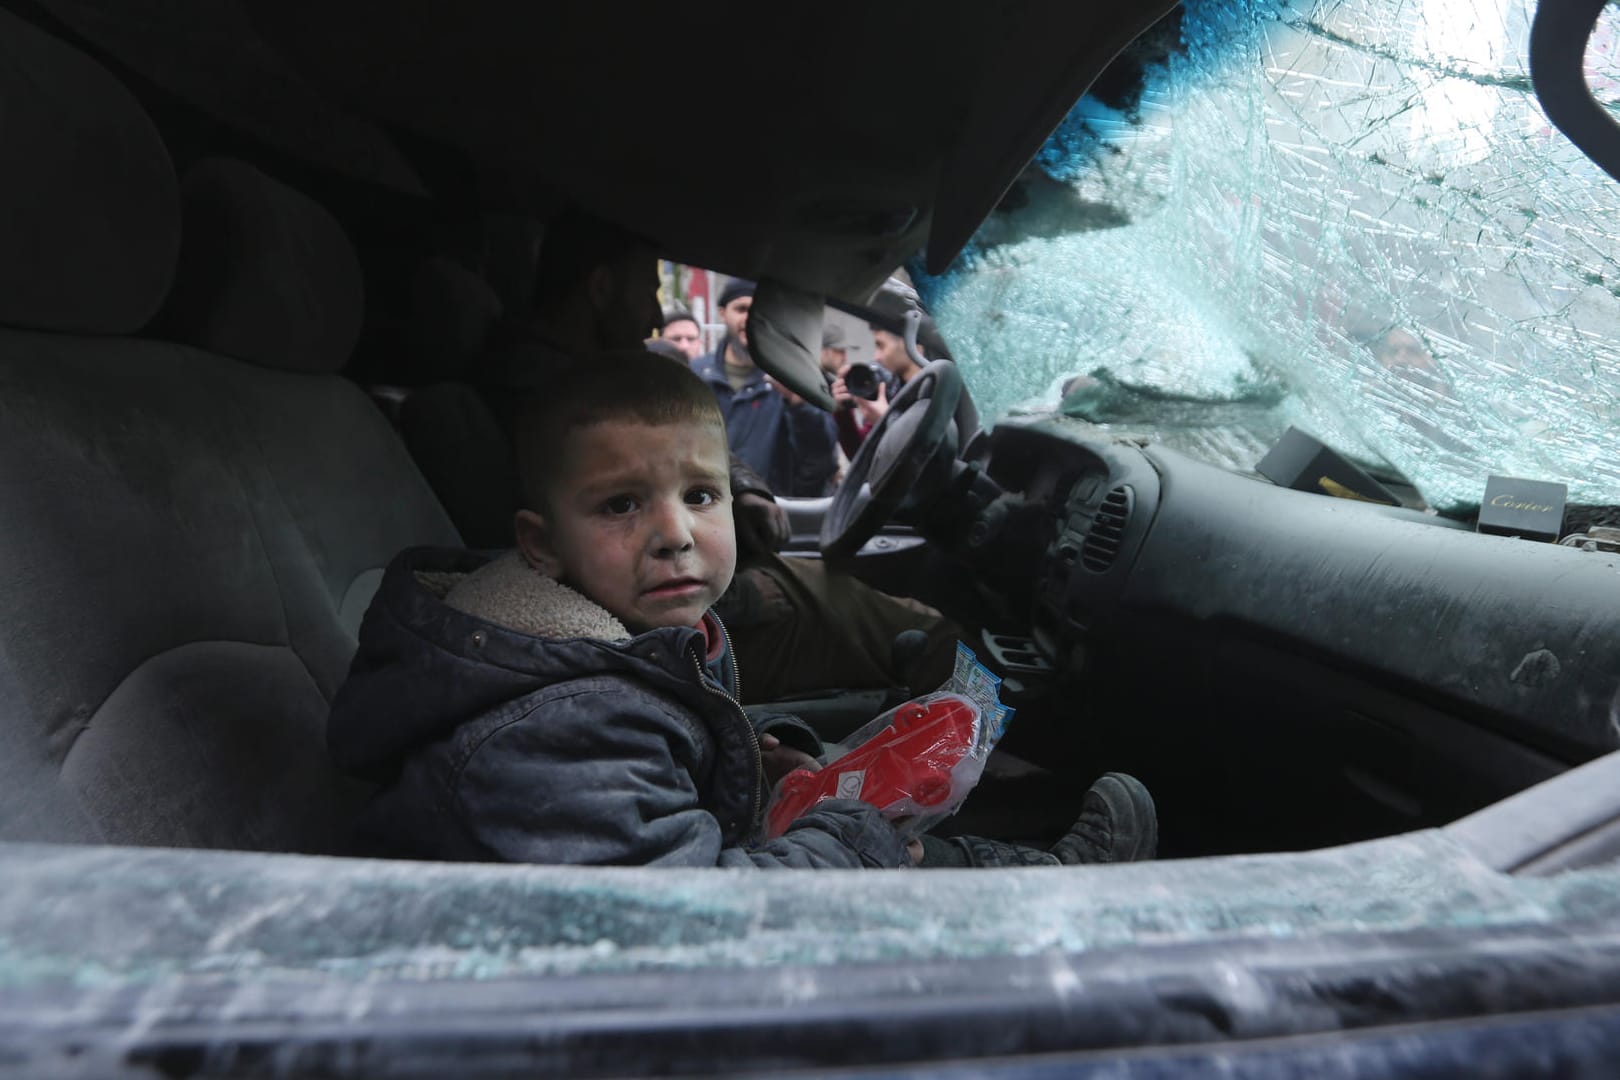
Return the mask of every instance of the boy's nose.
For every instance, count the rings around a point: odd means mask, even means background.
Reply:
[[[693,547],[691,512],[684,502],[677,500],[660,503],[660,508],[653,520],[652,546],[658,553],[686,551]]]

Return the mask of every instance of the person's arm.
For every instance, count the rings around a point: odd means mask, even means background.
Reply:
[[[743,494],[757,494],[769,499],[774,499],[774,493],[764,479],[741,459],[733,453],[729,455],[729,477],[734,497]]]
[[[734,504],[733,509],[739,557],[771,553],[780,549],[791,537],[791,527],[786,511],[776,501],[769,485],[734,453],[730,458],[730,482]]]
[[[781,710],[771,705],[747,705],[744,709],[758,735],[774,735],[784,744],[817,757],[826,749],[819,735],[811,725],[796,715]]]
[[[761,755],[768,785],[772,787],[790,772],[799,769],[818,771],[821,767],[818,757],[826,751],[823,742],[811,726],[796,715],[774,710],[767,706],[748,706],[745,711],[753,725],[761,747]]]
[[[778,868],[856,868],[909,866],[911,859],[897,833],[873,807],[852,802],[824,803],[779,838],[757,847],[727,846],[722,836],[744,830],[746,822],[724,830],[715,816],[701,806],[695,777],[706,771],[708,739],[697,717],[678,706],[626,688],[623,680],[586,680],[515,717],[479,743],[453,778],[452,809],[475,842],[495,858],[507,861],[588,865],[707,866]]]

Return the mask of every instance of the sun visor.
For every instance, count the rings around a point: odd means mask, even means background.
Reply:
[[[364,310],[364,291],[358,256],[339,223],[318,203],[240,160],[204,159],[188,170],[183,184],[185,240],[172,294],[156,328],[172,339],[263,366],[310,373],[336,372],[344,366],[358,339]]]
[[[165,0],[161,3],[120,0],[37,0],[50,16],[117,63],[209,117],[325,171],[419,197],[430,194],[412,166],[380,126],[322,96],[260,36],[242,5],[234,0]],[[317,33],[313,25],[305,24],[303,33]]]
[[[769,277],[758,282],[748,316],[747,334],[750,352],[757,365],[789,389],[827,411],[832,411],[834,404],[820,366],[820,347],[825,307],[825,297],[790,287]]]
[[[117,79],[85,55],[0,9],[0,139],[5,162],[0,181],[0,324],[80,334],[129,334],[141,328],[162,304],[173,276],[180,239],[179,197],[173,166],[157,130],[134,97]]]

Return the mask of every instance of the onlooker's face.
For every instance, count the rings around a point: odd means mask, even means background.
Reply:
[[[739,344],[746,347],[748,343],[746,331],[748,316],[752,303],[752,297],[740,297],[721,308],[721,315],[729,335],[736,339]]]
[[[689,360],[696,360],[703,352],[701,330],[694,319],[679,319],[671,322],[663,328],[661,337],[673,344],[683,352]]]
[[[847,349],[823,347],[820,354],[820,365],[824,371],[834,374],[839,374],[847,364]]]
[[[904,379],[915,367],[906,352],[903,339],[889,331],[873,329],[874,347],[874,360],[891,373]]]
[[[695,625],[731,583],[736,558],[727,444],[723,427],[700,422],[651,425],[635,420],[608,420],[580,427],[567,436],[558,479],[550,487],[545,514],[525,510],[518,515],[518,545],[532,566],[588,596],[636,633],[660,627]]]
[[[1401,328],[1393,328],[1382,336],[1373,346],[1374,354],[1384,367],[1393,371],[1411,370],[1430,372],[1435,370],[1434,361],[1422,343],[1415,335]]]

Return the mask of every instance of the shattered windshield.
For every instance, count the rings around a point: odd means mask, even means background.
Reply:
[[[1142,77],[1127,93],[1084,98],[950,271],[919,283],[986,414],[1046,408],[1118,429],[1147,432],[1216,463],[1248,470],[1290,423],[1354,456],[1408,477],[1431,504],[1447,509],[1476,504],[1490,472],[1567,483],[1573,502],[1620,503],[1620,266],[1620,189],[1546,120],[1530,87],[1527,52],[1532,6],[1521,0],[1343,0],[1339,3],[1189,0],[1178,20],[1161,28],[1161,53],[1137,58]],[[1610,7],[1587,49],[1588,83],[1612,113],[1620,80],[1615,11]]]

